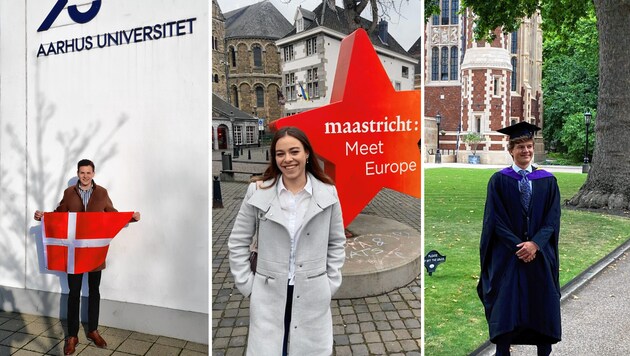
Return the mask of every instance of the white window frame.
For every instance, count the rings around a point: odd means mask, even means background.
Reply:
[[[285,63],[294,59],[294,56],[293,45],[288,45],[283,48],[284,56],[283,56]]]
[[[242,145],[243,143],[243,126],[241,125],[235,125],[234,128],[234,145]]]
[[[495,75],[491,78],[493,78],[493,91],[492,96],[495,97],[501,97],[502,91],[503,93],[502,86],[502,77],[499,75]]]
[[[306,55],[309,56],[313,55],[317,53],[317,37],[313,37],[306,40]]]
[[[320,96],[319,90],[318,71],[318,67],[314,67],[307,70],[307,91],[310,98],[316,98]]]
[[[246,126],[246,144],[253,144],[254,142],[254,135],[255,133],[254,126]]]
[[[285,79],[284,77],[285,85],[285,100],[296,100],[296,93],[295,86],[296,74],[295,72],[285,73]]]

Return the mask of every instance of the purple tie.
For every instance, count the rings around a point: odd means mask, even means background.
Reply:
[[[523,178],[519,181],[519,189],[521,193],[521,203],[526,212],[528,211],[530,203],[532,191],[529,183],[529,179],[527,177],[528,172],[525,170],[520,170],[519,173]]]

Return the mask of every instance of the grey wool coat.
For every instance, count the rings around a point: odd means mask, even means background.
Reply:
[[[281,355],[284,326],[284,313],[286,303],[291,242],[284,215],[281,209],[275,185],[268,189],[256,188],[256,183],[249,186],[228,241],[230,268],[235,280],[235,285],[244,296],[250,296],[250,319],[247,354],[251,356]],[[341,268],[345,259],[345,237],[341,209],[335,187],[321,182],[309,175],[313,190],[310,204],[305,214],[298,244],[296,248],[294,291],[288,353],[295,356],[312,355],[331,355],[333,342],[332,316],[330,307],[331,297],[341,285]],[[249,263],[249,248],[255,229],[256,216],[260,218],[259,229],[257,274],[252,274]],[[262,187],[268,186],[270,182],[263,182]]]

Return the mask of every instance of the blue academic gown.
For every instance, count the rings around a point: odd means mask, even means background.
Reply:
[[[524,344],[556,344],[561,338],[559,267],[558,242],[560,218],[560,194],[556,179],[552,174],[541,169],[536,169],[528,175],[533,187],[529,213],[525,213],[521,205],[518,183],[522,177],[510,167],[494,174],[489,181],[480,246],[481,273],[477,291],[484,306],[491,341],[495,343]],[[516,257],[517,244],[528,240],[536,243],[540,248],[534,260],[527,264]]]

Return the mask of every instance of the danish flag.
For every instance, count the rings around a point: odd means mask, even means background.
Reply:
[[[93,271],[104,263],[110,242],[126,224],[130,222],[133,212],[56,212],[52,213],[45,213],[42,219],[42,234],[44,250],[47,265],[47,269],[76,274]]]

